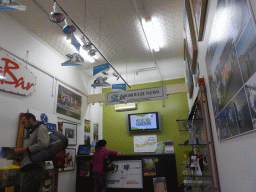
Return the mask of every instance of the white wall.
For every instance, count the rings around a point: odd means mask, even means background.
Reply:
[[[207,13],[207,18],[205,28],[205,34],[204,41],[199,42],[198,49],[199,51],[198,60],[200,68],[200,77],[205,77],[209,107],[212,127],[216,154],[217,162],[218,166],[219,178],[222,192],[256,192],[256,160],[256,132],[249,133],[226,141],[219,142],[217,136],[214,116],[213,112],[213,108],[211,98],[208,78],[206,68],[205,57],[207,49],[213,18],[216,8],[217,0],[213,0],[209,2]],[[256,10],[256,1],[252,0],[253,9]],[[191,107],[196,95],[194,95],[194,98],[189,101]]]
[[[17,23],[4,12],[0,12],[0,24],[1,28],[0,33],[0,47],[23,59],[26,58],[27,50],[29,52],[27,61],[32,64],[55,76],[58,79],[70,85],[88,95],[90,89],[88,85],[89,80],[84,73],[83,75],[79,67],[61,67],[61,63],[65,61],[66,59],[42,42],[35,36],[30,33]],[[54,94],[52,95],[53,78],[37,69],[28,65],[28,68],[34,73],[37,78],[36,90],[31,96],[22,96],[0,91],[0,147],[5,146],[15,147],[16,143],[16,136],[17,136],[19,113],[26,112],[30,109],[46,112],[50,114],[54,114],[55,110],[54,104],[56,99]],[[88,108],[87,101],[87,97],[83,95],[82,98],[82,109],[81,124],[78,124],[77,129],[77,146],[72,146],[67,148],[77,148],[78,145],[84,143],[84,124],[83,119],[89,119],[93,116],[93,121],[97,122],[101,124],[101,113],[95,111],[92,116],[89,111],[93,107]],[[76,171],[61,172],[59,175],[59,192],[66,192],[75,191]],[[11,165],[13,161],[8,161],[4,159],[0,159],[0,167]],[[54,93],[56,89],[56,84],[54,87]]]

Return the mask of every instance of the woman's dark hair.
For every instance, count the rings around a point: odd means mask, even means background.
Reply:
[[[106,140],[99,140],[96,145],[96,148],[98,148],[106,145]]]
[[[36,117],[31,113],[25,113],[21,115],[20,118],[24,116],[25,116],[28,121],[31,117],[35,123],[36,121]]]

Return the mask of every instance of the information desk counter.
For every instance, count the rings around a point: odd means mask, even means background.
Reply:
[[[110,159],[112,163],[116,165],[115,171],[107,173],[107,192],[120,192],[121,189],[124,192],[130,192],[131,190],[135,192],[154,192],[154,186],[160,191],[166,185],[167,191],[172,192],[178,191],[177,174],[176,167],[175,154],[141,154],[139,155],[126,155],[112,156]],[[85,192],[83,191],[92,192],[93,190],[93,185],[92,166],[90,162],[92,157],[91,155],[77,155],[77,169],[76,188],[76,192]]]

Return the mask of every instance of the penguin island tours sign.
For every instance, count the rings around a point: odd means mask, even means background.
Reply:
[[[0,90],[17,94],[22,95],[26,95],[26,96],[31,94],[35,91],[36,81],[36,76],[23,64],[19,63],[13,58],[9,56],[10,55],[5,52],[6,51],[0,50]]]
[[[145,101],[151,101],[158,100],[167,99],[166,87],[162,86],[164,87],[156,87],[141,89],[126,91],[117,92],[113,92],[105,94],[105,104],[108,105],[112,105],[126,103],[131,103]]]

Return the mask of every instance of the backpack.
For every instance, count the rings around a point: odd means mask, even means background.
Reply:
[[[62,151],[54,155],[52,160],[53,162],[54,168],[65,168],[65,162],[66,154],[66,150],[62,150]]]
[[[50,138],[50,142],[49,147],[36,153],[30,154],[30,157],[32,161],[47,161],[51,160],[58,158],[58,156],[60,157],[60,155],[58,155],[55,157],[55,155],[64,150],[68,145],[68,138],[65,136],[64,136],[62,132],[58,131],[54,132],[52,132],[49,134]],[[62,160],[62,159],[63,158],[59,159]],[[62,154],[61,156],[63,156]],[[65,160],[65,157],[64,158]]]
[[[104,159],[103,166],[103,170],[105,173],[109,172],[113,172],[113,173],[117,171],[118,169],[118,165],[117,165],[110,163],[109,154],[107,154]]]

